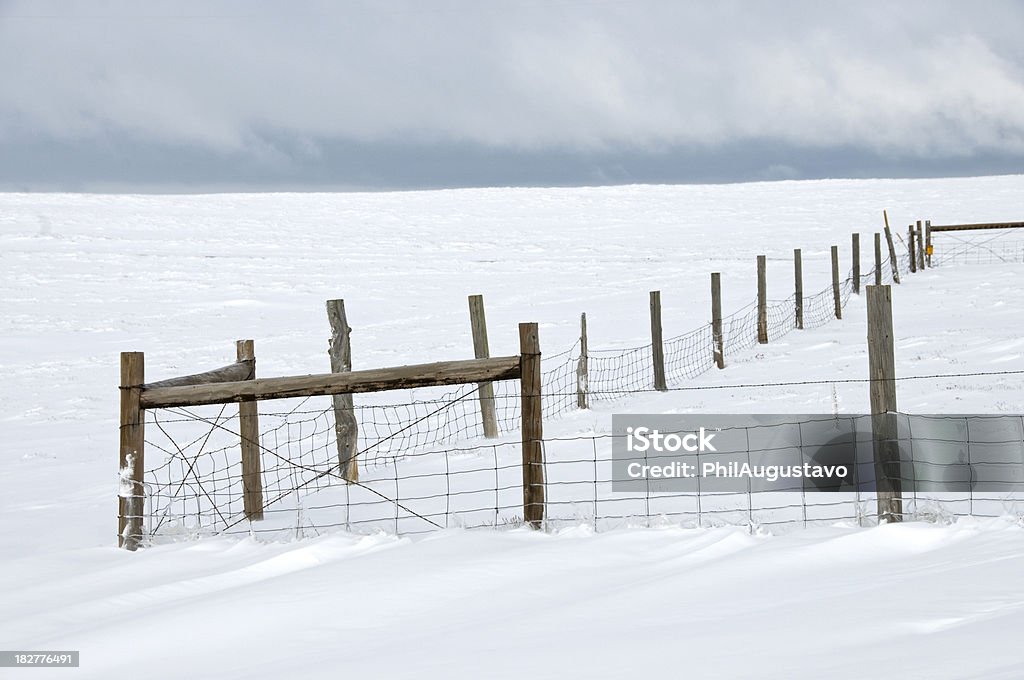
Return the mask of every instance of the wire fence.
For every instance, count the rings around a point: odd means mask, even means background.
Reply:
[[[346,484],[336,476],[332,433],[325,412],[295,420],[296,411],[268,414],[281,422],[264,437],[264,460],[276,460],[263,471],[266,497],[263,521],[247,522],[242,507],[242,478],[229,446],[203,447],[207,439],[153,472],[147,495],[147,535],[160,540],[215,534],[252,534],[280,539],[311,536],[333,528],[413,534],[451,527],[492,527],[522,523],[523,475],[520,442],[512,438],[487,443],[423,448],[365,469],[358,483]],[[807,460],[846,464],[852,472],[846,484],[822,489],[806,479],[783,479],[774,485],[748,481],[741,487],[716,488],[713,479],[682,490],[645,478],[638,489],[633,478],[622,474],[622,465],[632,461],[651,466],[670,454],[621,454],[623,434],[609,431],[543,439],[546,527],[590,523],[597,529],[665,524],[712,526],[725,524],[772,528],[844,521],[865,525],[876,521],[876,484],[871,415],[828,415],[824,416],[775,416],[772,422],[740,427],[746,444],[711,454],[693,453],[690,459],[698,468],[707,461],[757,466],[798,464]],[[958,516],[1021,515],[1024,508],[1024,418],[1020,415],[898,415],[897,443],[902,465],[892,476],[903,483],[903,516],[908,519],[948,520]],[[970,376],[1022,376],[1024,370]],[[763,385],[731,385],[731,389],[761,389]],[[201,425],[208,421],[185,418],[176,422]],[[910,378],[935,380],[956,377],[944,375]],[[829,384],[825,380],[798,384]],[[168,484],[155,481],[165,474]]]
[[[651,344],[631,348],[602,350],[590,349],[587,356],[588,376],[586,391],[591,401],[649,388],[654,385],[654,370]],[[663,341],[667,382],[676,383],[695,378],[715,368],[713,335],[710,322],[695,329]],[[576,368],[581,360],[580,347],[579,343],[561,355],[561,364],[554,358],[547,359],[543,374],[544,416],[554,416],[577,408],[576,396]],[[727,357],[758,346],[757,322],[758,318],[757,301],[755,300],[723,319],[723,351]],[[779,340],[798,327],[795,294],[783,299],[768,300],[766,305],[769,341]],[[835,320],[834,288],[830,285],[817,292],[803,297],[803,329],[815,329]],[[845,308],[854,290],[853,272],[849,271],[840,283],[840,306]],[[904,253],[897,256],[897,270],[901,276],[910,273],[909,256]],[[892,270],[887,257],[883,262],[881,280],[884,284],[893,282]],[[873,266],[869,271],[860,274],[860,288],[875,282],[875,270]],[[518,427],[518,414],[514,409],[509,413],[513,427]]]
[[[352,484],[340,478],[333,406],[328,396],[259,403],[263,521],[246,520],[237,412],[235,405],[147,410],[144,526],[150,541],[224,533],[253,533],[278,537],[307,535],[334,527],[411,533],[453,526],[492,526],[522,522],[523,475],[520,442],[520,394],[517,380],[492,383],[500,438],[484,441],[477,386],[430,388],[385,395],[360,395],[354,408],[358,424],[360,481]],[[724,497],[702,500],[701,495],[624,497],[610,491],[611,435],[595,434],[586,437],[544,440],[547,524],[554,526],[561,522],[591,521],[600,528],[624,522],[687,518],[699,524],[736,517],[745,510],[745,524],[774,524],[796,510],[801,520],[870,518],[865,499],[827,498],[745,499],[745,507],[731,508]],[[588,400],[611,400],[654,389],[652,347],[646,345],[624,349],[588,351]],[[683,383],[714,368],[714,341],[709,323],[664,341],[666,377],[671,389],[688,389]],[[579,342],[565,351],[542,357],[543,416],[549,419],[577,408],[581,346]],[[723,343],[727,357],[757,345],[757,306],[754,302],[723,319]],[[830,286],[803,299],[804,329],[817,328],[835,319],[834,292]],[[769,339],[779,339],[797,327],[795,296],[767,303]],[[840,285],[840,304],[845,307],[853,291],[853,275],[849,272]],[[906,252],[896,258],[901,277],[910,271]],[[883,262],[882,283],[893,280],[888,257]],[[860,276],[861,286],[875,282],[874,268]],[[778,502],[778,507],[754,505]]]
[[[642,467],[679,460],[678,453],[623,453],[625,434],[609,433],[545,440],[545,484],[548,526],[587,522],[600,529],[642,525],[681,524],[694,526],[745,525],[752,527],[804,526],[814,523],[846,521],[860,525],[877,522],[877,475],[884,474],[901,484],[904,519],[948,520],[958,516],[1024,515],[1024,419],[1019,415],[974,416],[896,414],[896,445],[901,460],[899,467],[886,473],[876,470],[870,415],[806,416],[760,416],[771,422],[732,428],[743,445],[708,453],[697,452],[684,456],[697,472],[691,480],[636,478],[624,473],[631,461]],[[769,477],[766,471],[798,467],[809,461],[849,467],[842,484],[805,477]],[[748,475],[728,476],[746,464]],[[706,464],[718,473],[702,476],[700,472]]]

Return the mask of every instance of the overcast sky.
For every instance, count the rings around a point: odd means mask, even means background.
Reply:
[[[1024,157],[1024,2],[682,2],[678,0],[292,0],[288,2],[0,1],[0,189],[170,190],[376,188],[525,184],[529,185],[712,181],[816,177],[956,175],[1021,172]]]

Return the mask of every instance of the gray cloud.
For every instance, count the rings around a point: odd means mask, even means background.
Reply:
[[[378,152],[401,163],[425,156],[439,168],[464,168],[466,184],[491,162],[565,166],[564,182],[583,183],[617,175],[640,180],[663,164],[734,158],[736,171],[725,179],[820,174],[819,154],[836,159],[827,174],[871,173],[873,168],[929,174],[978,168],[1002,171],[1024,158],[1024,54],[1017,32],[1024,21],[1020,3],[866,2],[681,3],[670,0],[532,0],[481,2],[470,0],[254,3],[250,2],[53,2],[0,3],[0,182],[31,185],[89,181],[131,182],[133,177],[186,184],[198,175],[217,175],[224,182],[343,182],[389,185],[388,168],[373,167],[369,183],[351,165]],[[16,168],[11,160],[43,153],[48,157]],[[408,172],[393,167],[393,184],[402,185]]]

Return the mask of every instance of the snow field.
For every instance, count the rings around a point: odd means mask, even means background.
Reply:
[[[790,182],[719,186],[505,189],[394,193],[171,196],[0,194],[0,546],[0,646],[9,649],[82,649],[80,670],[33,671],[40,677],[120,677],[137,668],[150,677],[481,677],[611,677],[685,674],[692,677],[858,678],[886,667],[906,678],[1018,678],[1024,671],[1018,640],[1024,600],[1020,579],[1024,534],[1012,518],[860,529],[845,524],[777,535],[751,535],[744,529],[633,528],[594,533],[584,522],[552,531],[449,529],[407,538],[353,535],[339,527],[295,541],[223,537],[163,545],[131,555],[114,549],[118,351],[145,350],[150,380],[202,370],[231,361],[235,338],[254,337],[261,376],[322,372],[327,369],[324,299],[345,297],[357,368],[469,357],[472,348],[464,296],[485,294],[492,354],[514,354],[519,321],[539,321],[545,354],[573,345],[580,312],[585,311],[594,348],[639,346],[647,341],[647,290],[661,289],[666,338],[708,321],[708,273],[721,271],[726,314],[754,298],[754,256],[768,255],[770,298],[790,295],[792,248],[803,248],[806,290],[827,286],[830,244],[848,257],[849,234],[861,230],[864,263],[884,206],[898,232],[918,217],[940,223],[1018,219],[1022,176],[959,179]],[[686,383],[709,389],[633,396],[546,421],[547,437],[607,433],[612,412],[861,412],[868,406],[867,385],[849,382],[747,389],[722,385],[864,378],[867,367],[863,299],[852,297],[843,320],[727,358],[729,366]],[[897,374],[905,376],[1021,370],[1022,268],[1009,265],[947,267],[913,275],[894,292]],[[899,408],[912,413],[1024,413],[1021,376],[1003,375],[900,382]],[[455,464],[482,468],[481,459],[464,458]]]

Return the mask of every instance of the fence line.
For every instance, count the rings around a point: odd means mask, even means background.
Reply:
[[[276,535],[302,534],[333,526],[386,528],[403,534],[443,526],[490,526],[523,521],[521,441],[501,437],[519,432],[521,400],[518,388],[507,382],[492,383],[498,439],[479,445],[460,445],[483,436],[478,385],[469,384],[453,389],[419,388],[415,398],[399,403],[353,403],[352,410],[358,423],[361,479],[347,484],[338,473],[333,407],[321,397],[294,399],[285,410],[258,409],[262,427],[259,450],[264,462],[264,521],[246,523],[233,406],[147,410],[147,445],[164,454],[164,460],[146,471],[147,535],[166,537],[248,532]],[[661,391],[655,387],[652,345],[606,350],[587,348],[578,340],[570,349],[541,357],[543,417],[553,417],[580,407],[580,356],[586,351],[586,401],[615,400],[625,395]],[[585,441],[592,453],[574,459],[552,452],[569,439],[544,438],[544,484],[551,523],[587,516],[577,501],[558,495],[557,489],[591,484],[594,522],[657,517],[658,500],[645,497],[643,514],[621,504],[617,513],[599,513],[601,485],[611,482],[599,472],[607,462],[598,445],[605,437],[596,435],[570,441]],[[707,386],[680,385],[715,368],[715,339],[711,322],[663,341],[666,390],[671,391],[868,382],[856,379]],[[887,257],[859,276],[856,287],[852,270],[839,282],[802,299],[803,329],[818,328],[835,319],[857,288],[880,280],[884,284],[910,272],[910,252],[903,252],[890,264]],[[722,347],[726,358],[758,345],[758,306],[756,300],[722,319]],[[798,328],[796,294],[764,303],[769,343]],[[936,254],[936,264],[966,261],[966,255],[981,247],[996,262],[1007,253],[986,242]],[[1020,374],[1024,371],[898,377],[902,380]],[[804,522],[815,517],[805,500],[775,509],[800,508]],[[698,496],[696,518],[714,517]],[[593,470],[576,483],[563,472]],[[756,520],[748,499],[747,522]],[[850,508],[846,500],[832,506]],[[437,470],[442,454],[444,471]],[[343,521],[336,513],[344,507]]]
[[[588,349],[589,376],[587,393],[594,396],[634,392],[654,385],[653,360],[650,343],[640,346],[614,350]],[[666,382],[671,383],[695,378],[715,368],[713,327],[710,321],[695,329],[664,340]],[[543,371],[545,403],[545,417],[558,415],[576,408],[575,391],[570,399],[568,386],[575,384],[575,368],[579,360],[579,342],[561,355],[561,363],[556,363],[557,357],[549,358]],[[724,356],[728,357],[758,345],[758,317],[757,300],[722,318]],[[811,295],[803,297],[803,328],[808,330],[821,327],[836,319],[834,288],[830,285]],[[795,294],[782,299],[768,300],[766,306],[769,343],[778,340],[797,328]],[[845,308],[854,290],[852,269],[840,282],[839,295],[841,308]],[[859,275],[861,288],[874,282],[876,270],[872,269]],[[901,273],[909,272],[909,256],[897,255],[897,266]],[[883,261],[882,282],[892,282],[891,271]],[[504,432],[512,429],[503,423]]]

